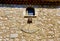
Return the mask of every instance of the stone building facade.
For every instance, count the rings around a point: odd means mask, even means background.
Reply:
[[[45,6],[35,5],[10,5],[6,4],[8,5],[0,4],[0,41],[60,41],[60,6],[49,6],[43,5]],[[33,7],[35,11],[35,15],[33,15],[37,17],[33,18],[32,19],[32,23],[28,24],[28,22],[27,24],[28,18],[23,17],[26,16],[30,16],[25,14],[27,14],[26,8],[28,8],[29,7]]]

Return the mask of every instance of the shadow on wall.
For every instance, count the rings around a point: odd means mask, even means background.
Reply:
[[[26,8],[30,6],[30,5],[21,5],[11,4],[0,4],[0,7],[4,7],[15,8]],[[60,8],[60,6],[57,6],[53,5],[55,6],[51,5],[32,5],[31,6],[35,8],[44,8],[53,9]]]

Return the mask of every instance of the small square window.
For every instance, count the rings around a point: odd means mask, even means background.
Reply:
[[[35,11],[36,10],[32,7],[27,7],[26,9],[26,13],[24,17],[25,18],[36,18]]]
[[[29,16],[30,15],[35,15],[35,11],[34,8],[30,7],[29,7],[27,8],[26,9],[26,10]]]

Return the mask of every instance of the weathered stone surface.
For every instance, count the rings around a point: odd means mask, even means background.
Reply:
[[[0,41],[4,40],[4,41],[60,41],[60,15],[59,14],[60,14],[60,9],[59,8],[35,8],[36,14],[37,17],[32,19],[32,21],[33,23],[31,23],[30,27],[29,26],[27,26],[28,24],[27,24],[27,18],[24,18],[24,15],[26,12],[25,10],[26,8],[23,8],[21,7],[21,8],[17,8],[17,7],[15,8],[15,7],[10,8],[10,7],[0,7]],[[14,38],[14,39],[11,39],[11,38]],[[38,31],[36,31],[37,29]],[[23,29],[21,30],[21,29]],[[38,29],[39,29],[39,30]],[[23,30],[23,31],[22,31]],[[35,31],[36,31],[36,32]],[[27,32],[27,33],[26,32]],[[33,33],[34,32],[34,33]],[[16,33],[16,34],[15,34]]]

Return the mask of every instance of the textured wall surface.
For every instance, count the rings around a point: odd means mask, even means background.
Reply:
[[[25,9],[27,8],[21,8],[23,7],[19,8],[15,7],[17,8],[12,7],[14,8],[8,7],[0,7],[0,41],[60,41],[60,8],[35,8],[36,13],[37,15],[36,14],[37,17],[32,19],[33,23],[29,24],[27,22],[27,18],[24,18]]]

